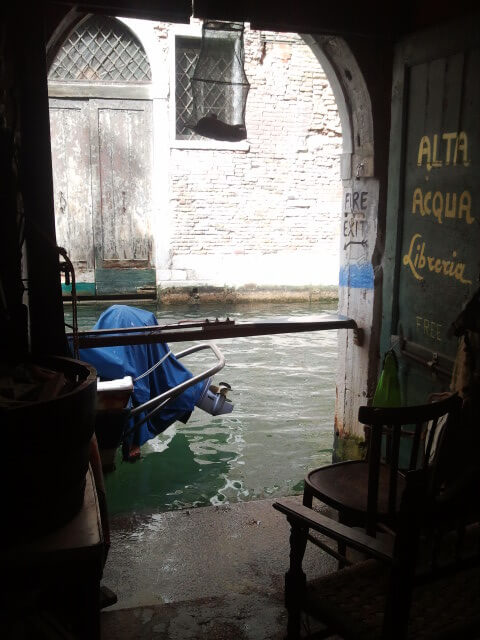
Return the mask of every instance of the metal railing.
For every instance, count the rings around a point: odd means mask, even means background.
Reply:
[[[195,352],[205,349],[211,349],[217,358],[217,363],[202,373],[198,374],[140,405],[135,407],[130,410],[130,415],[133,417],[145,411],[154,407],[151,411],[136,422],[136,426],[138,426],[150,418],[168,402],[176,397],[190,387],[198,383],[211,377],[225,366],[225,359],[223,355],[216,345],[208,343],[206,344],[195,345],[184,350],[176,354],[172,354],[175,358],[180,359]]]

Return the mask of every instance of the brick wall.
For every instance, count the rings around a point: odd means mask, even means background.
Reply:
[[[333,285],[338,283],[338,262],[341,183],[339,177],[339,158],[342,143],[340,122],[333,94],[322,68],[311,49],[298,35],[245,30],[246,73],[251,85],[246,110],[249,150],[187,149],[171,148],[169,163],[169,198],[171,233],[168,266],[172,280],[188,280],[203,284],[238,285],[254,282],[261,285],[316,284]],[[160,276],[168,279],[167,271],[163,269]],[[166,35],[159,30],[159,37]]]

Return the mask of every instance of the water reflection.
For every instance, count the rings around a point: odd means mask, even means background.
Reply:
[[[153,448],[145,452],[141,460],[135,463],[123,463],[119,460],[118,471],[107,477],[107,488],[110,512],[115,513],[132,510],[144,511],[154,507],[164,509],[172,509],[207,504],[221,487],[223,475],[228,474],[229,464],[235,457],[235,452],[224,452],[220,457],[214,449],[204,455],[205,459],[201,460],[196,457],[191,447],[191,441],[185,433],[178,432],[171,439],[166,449],[160,453]]]
[[[118,455],[116,472],[107,477],[107,489],[110,511],[114,514],[136,511],[165,510],[262,498],[296,493],[301,490],[303,477],[308,469],[330,462],[332,453],[337,331],[329,331],[219,340],[217,344],[226,357],[226,367],[215,378],[232,384],[231,397],[235,405],[233,414],[215,418],[197,409],[186,425],[176,424],[142,448],[142,459],[136,463],[123,463]],[[327,310],[328,306],[302,304],[222,307],[215,306],[193,307],[156,307],[151,304],[136,304],[155,312],[161,324],[195,318],[229,317],[237,321],[264,321],[306,318]],[[91,328],[101,312],[109,303],[81,304],[79,316],[82,328]],[[190,357],[183,362],[196,374],[206,367],[205,351]],[[184,349],[189,343],[171,344],[174,352]],[[337,305],[331,305],[334,313]]]

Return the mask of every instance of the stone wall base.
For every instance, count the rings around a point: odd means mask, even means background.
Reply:
[[[257,287],[253,286],[243,287],[183,286],[174,286],[170,287],[158,287],[157,292],[159,302],[166,305],[185,304],[220,303],[230,304],[253,303],[308,303],[324,301],[333,302],[338,301],[338,287],[334,286],[312,287],[308,286],[300,287]]]
[[[350,460],[357,460],[365,458],[365,441],[362,437],[352,434],[348,434],[340,435],[336,432],[334,436],[334,441],[332,461],[335,463]]]

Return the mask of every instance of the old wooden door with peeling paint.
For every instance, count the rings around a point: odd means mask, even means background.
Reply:
[[[89,113],[87,100],[50,100],[51,138],[57,244],[66,249],[75,267],[80,293],[93,295],[95,278],[94,273],[95,268],[93,226],[93,213],[91,183]]]
[[[69,35],[51,66],[49,77],[52,152],[57,240],[59,245],[67,249],[76,269],[78,294],[103,296],[155,294],[155,273],[152,260],[151,207],[152,193],[152,103],[150,99],[150,66],[140,42],[123,24],[110,18],[93,16],[80,23]]]
[[[57,238],[58,244],[66,248],[75,266],[79,283],[79,293],[100,295],[135,294],[151,291],[155,284],[155,275],[152,264],[152,243],[150,217],[151,205],[151,166],[152,162],[151,141],[151,102],[138,100],[86,100],[52,99],[50,105],[52,150]]]
[[[90,105],[90,117],[92,137],[91,153],[93,174],[92,180],[96,291],[98,295],[113,293],[138,293],[155,284],[155,276],[152,266],[152,244],[150,224],[151,198],[151,103],[146,101],[120,100],[91,100]]]

